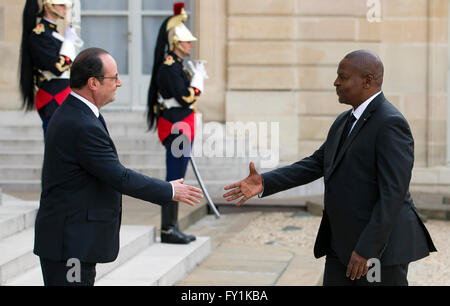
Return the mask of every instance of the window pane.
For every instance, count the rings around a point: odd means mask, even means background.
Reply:
[[[119,74],[128,74],[128,19],[125,17],[103,17],[97,16],[95,17],[82,17],[81,32],[82,39],[84,40],[84,44],[83,49],[94,47],[98,47],[106,50],[114,57],[117,63]]]
[[[173,9],[173,3],[177,2],[181,2],[178,0],[142,0],[143,10],[167,10],[172,11]],[[190,1],[185,1],[185,7],[187,12],[191,11],[190,10]]]
[[[96,1],[90,0],[81,0],[81,6],[82,10],[128,10],[128,1],[126,0],[94,0]]]
[[[144,17],[143,20],[143,54],[142,59],[143,57],[143,69],[142,73],[147,75],[151,74],[153,68],[154,58],[154,52],[156,45],[157,36],[161,25],[167,17]]]

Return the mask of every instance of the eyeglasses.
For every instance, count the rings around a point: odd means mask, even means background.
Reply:
[[[116,76],[92,76],[98,79],[114,79],[116,82],[116,84],[119,78],[119,76],[117,73]]]

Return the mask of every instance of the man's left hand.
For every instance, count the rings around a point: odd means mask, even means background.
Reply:
[[[360,279],[361,277],[366,275],[368,271],[367,261],[369,260],[361,256],[354,251],[353,250],[352,255],[350,261],[347,267],[346,276],[351,278],[351,280]]]

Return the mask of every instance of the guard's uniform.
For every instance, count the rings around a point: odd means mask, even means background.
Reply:
[[[147,121],[150,129],[156,125],[160,141],[166,147],[166,180],[171,181],[184,178],[190,157],[191,147],[194,140],[195,130],[196,102],[204,88],[203,80],[207,77],[206,70],[201,62],[190,65],[190,74],[184,69],[182,55],[188,56],[190,52],[185,50],[181,42],[193,42],[197,40],[183,23],[187,20],[187,15],[182,2],[176,2],[174,6],[174,15],[166,19],[160,27],[155,50],[154,62],[148,97]],[[178,227],[178,202],[173,201],[162,206],[161,217],[161,242],[168,243],[185,244],[195,240],[196,236],[184,234]]]
[[[166,58],[163,65],[160,68],[157,81],[160,98],[165,102],[159,106],[161,113],[158,119],[158,135],[160,140],[166,147],[170,146],[177,135],[171,134],[172,130],[174,124],[180,122],[186,123],[191,130],[186,130],[186,124],[179,125],[179,129],[189,140],[191,144],[194,138],[195,130],[195,104],[201,93],[199,89],[191,87],[189,75],[183,66],[183,60],[174,53],[170,53]]]
[[[56,25],[42,18],[40,23],[34,28],[30,35],[30,46],[33,63],[33,77],[35,85],[39,88],[35,98],[36,107],[44,125],[44,131],[50,118],[59,105],[61,105],[71,91],[69,84],[69,70],[72,62],[70,58],[59,53],[65,38],[57,32]]]

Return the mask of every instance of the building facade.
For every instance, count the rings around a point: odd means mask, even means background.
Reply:
[[[396,105],[409,121],[415,140],[415,162],[413,188],[422,191],[450,193],[450,132],[448,82],[449,61],[448,34],[449,0],[191,0],[186,2],[190,17],[190,26],[198,39],[194,57],[208,61],[207,69],[210,77],[206,84],[206,90],[199,107],[205,121],[234,122],[280,122],[280,156],[283,161],[294,161],[309,155],[321,145],[331,124],[339,113],[349,108],[338,103],[333,85],[339,61],[349,52],[358,49],[369,49],[379,54],[385,65],[384,91],[389,100]],[[153,42],[161,21],[168,15],[173,1],[161,0],[81,0],[83,38],[88,46],[96,44],[110,51],[118,61],[119,69],[124,85],[114,106],[116,111],[144,110],[152,62]],[[0,0],[0,110],[19,110],[21,105],[18,90],[18,62],[23,0]]]

